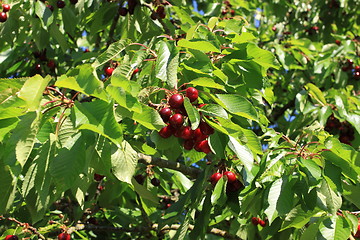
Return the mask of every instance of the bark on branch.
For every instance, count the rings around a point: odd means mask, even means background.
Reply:
[[[174,170],[179,171],[184,174],[191,177],[192,178],[196,178],[200,174],[201,170],[197,168],[191,167],[186,166],[177,162],[165,160],[163,159],[154,157],[139,153],[138,156],[138,162],[148,165],[154,165],[162,168],[166,168]]]

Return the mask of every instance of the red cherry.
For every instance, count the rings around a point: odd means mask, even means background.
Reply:
[[[162,108],[159,112],[160,115],[164,122],[168,122],[171,116],[172,112],[170,108],[164,107],[166,108]]]
[[[235,10],[231,9],[230,13],[233,17],[235,14]]]
[[[195,142],[194,149],[199,152],[203,152],[207,154],[211,152],[210,145],[209,147],[208,140],[203,140],[199,142]]]
[[[50,69],[54,69],[55,68],[55,64],[54,60],[49,60],[47,64],[47,65]]]
[[[256,217],[252,217],[251,221],[253,225],[258,225],[259,223],[259,221],[260,219]]]
[[[7,235],[5,238],[5,240],[18,240],[18,237],[15,235]]]
[[[7,14],[5,12],[1,12],[0,15],[0,22],[5,22],[7,19]]]
[[[339,47],[341,45],[341,41],[339,40],[335,40],[335,42]]]
[[[227,171],[223,173],[225,174],[223,175],[227,176],[228,182],[229,183],[231,183],[237,180],[237,178],[235,174],[236,173],[234,173],[230,171]]]
[[[347,70],[348,72],[349,68],[348,66],[344,66],[340,69],[342,69],[342,71],[346,72]]]
[[[133,75],[139,72],[139,68],[136,68],[135,70],[134,68]]]
[[[206,139],[208,136],[202,133],[201,129],[199,128],[198,128],[194,130],[193,134],[193,138],[198,142],[199,142]]]
[[[170,205],[172,204],[168,203],[166,204],[166,208],[168,208],[172,206]]]
[[[217,182],[221,179],[223,175],[221,173],[217,172],[215,173],[210,177],[210,181],[213,186],[215,186]]]
[[[3,12],[9,12],[11,8],[12,7],[8,4],[2,4]]]
[[[71,0],[69,1],[73,4],[75,4],[79,1],[77,0]]]
[[[151,181],[152,185],[156,186],[160,186],[160,180],[154,177],[155,178],[151,179]]]
[[[41,65],[40,64],[36,64],[35,66],[35,70],[36,72],[40,72],[41,70]]]
[[[359,223],[356,234],[353,236],[356,238],[360,238],[360,225]]]
[[[259,224],[263,227],[265,227],[266,226],[266,222],[264,220],[260,219],[259,220]]]
[[[187,139],[189,140],[185,140],[183,144],[184,149],[189,150],[193,149],[195,142],[193,139]]]
[[[199,127],[202,133],[206,135],[210,135],[214,133],[214,129],[205,122],[201,122],[199,125]]]
[[[358,72],[360,71],[360,65],[358,65],[354,67],[355,71]]]
[[[171,126],[166,126],[164,127],[159,131],[159,135],[163,138],[169,138],[175,131],[173,127]]]
[[[140,174],[139,174],[135,176],[134,175],[135,180],[141,185],[143,185],[144,182],[146,177],[144,175]]]
[[[171,96],[169,100],[169,104],[172,108],[176,109],[180,108],[183,104],[184,99],[182,95],[180,94],[175,94]]]
[[[172,127],[177,128],[181,127],[183,125],[184,121],[183,115],[182,115],[178,113],[174,114],[174,115],[170,117],[169,122]]]
[[[319,29],[319,27],[318,26],[314,26],[310,28],[313,30],[316,31],[320,30]]]
[[[353,78],[354,76],[355,80],[359,80],[360,78],[360,72],[358,71],[357,71],[353,73]]]
[[[226,189],[228,193],[231,192],[235,192],[244,187],[244,185],[240,182],[241,181],[237,179],[233,182],[228,182],[227,187],[227,189]]]
[[[96,181],[100,181],[106,176],[95,173],[94,176],[94,180]]]
[[[51,5],[49,5],[45,6],[50,9],[50,11],[54,12],[52,11],[54,11],[54,7]]]
[[[65,2],[61,0],[57,1],[57,7],[60,8],[64,8],[65,6]]]
[[[353,60],[351,59],[347,59],[347,63],[350,65],[353,65]]]
[[[188,97],[191,103],[192,102],[193,102],[197,100],[198,96],[198,90],[192,87],[190,87],[186,89],[186,97]]]
[[[66,233],[60,233],[58,236],[58,240],[71,240],[71,235]]]
[[[84,51],[84,53],[90,52],[90,51],[87,47]]]
[[[128,12],[128,9],[123,7],[119,9],[119,14],[122,16],[126,16]]]
[[[107,67],[105,70],[105,74],[108,76],[111,76],[114,70],[115,69],[111,67]]]
[[[194,132],[191,128],[190,126],[185,126],[181,127],[178,131],[179,131],[179,136],[184,139],[187,140],[192,138],[193,136],[193,132]]]
[[[221,14],[224,15],[226,15],[228,11],[225,9],[223,10],[222,10]]]
[[[276,31],[277,30],[276,26],[273,26],[272,29],[272,31]]]

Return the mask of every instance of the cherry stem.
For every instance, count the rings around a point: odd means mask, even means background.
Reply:
[[[64,94],[62,92],[55,88],[48,86],[47,85],[46,89],[49,89],[54,91],[61,95],[63,98],[64,96]]]

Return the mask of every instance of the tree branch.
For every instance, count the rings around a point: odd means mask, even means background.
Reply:
[[[121,7],[122,9],[122,4],[123,3],[119,4],[119,8],[115,15],[113,19],[113,21],[110,28],[109,33],[108,39],[106,43],[106,47],[108,47],[113,41],[113,37],[116,26],[120,16],[119,10],[120,10]]]
[[[196,178],[200,174],[201,170],[197,168],[191,167],[186,166],[177,162],[165,160],[163,159],[150,156],[144,154],[138,153],[138,162],[142,163],[146,165],[155,165],[162,168],[166,168],[182,172],[182,173],[191,177],[192,178]]]
[[[40,233],[39,233],[35,227],[33,227],[27,223],[20,222],[20,221],[16,219],[11,217],[5,218],[4,216],[0,216],[0,220],[2,219],[6,219],[10,221],[12,221],[16,223],[26,229],[28,229],[35,234],[41,239],[45,240],[46,238]]]

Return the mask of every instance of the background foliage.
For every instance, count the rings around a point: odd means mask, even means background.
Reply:
[[[65,1],[65,8],[59,8],[57,1],[24,1],[3,1],[11,6],[7,20],[0,25],[0,215],[2,237],[12,233],[30,239],[55,238],[61,232],[67,232],[77,239],[355,239],[358,227],[360,157],[358,153],[360,141],[359,57],[360,9],[357,0],[231,1],[118,1]],[[182,93],[190,85],[199,91],[199,99],[192,104],[186,97],[182,114],[187,115],[187,124],[194,130],[204,121],[216,131],[208,137],[211,153],[184,150],[182,139],[174,136],[164,139],[157,133],[166,125],[158,112],[173,93]],[[242,185],[233,189],[225,176],[214,185],[208,181],[213,172],[233,171]],[[253,217],[265,221],[263,225],[254,224]],[[108,68],[115,68],[110,77],[104,70]]]

